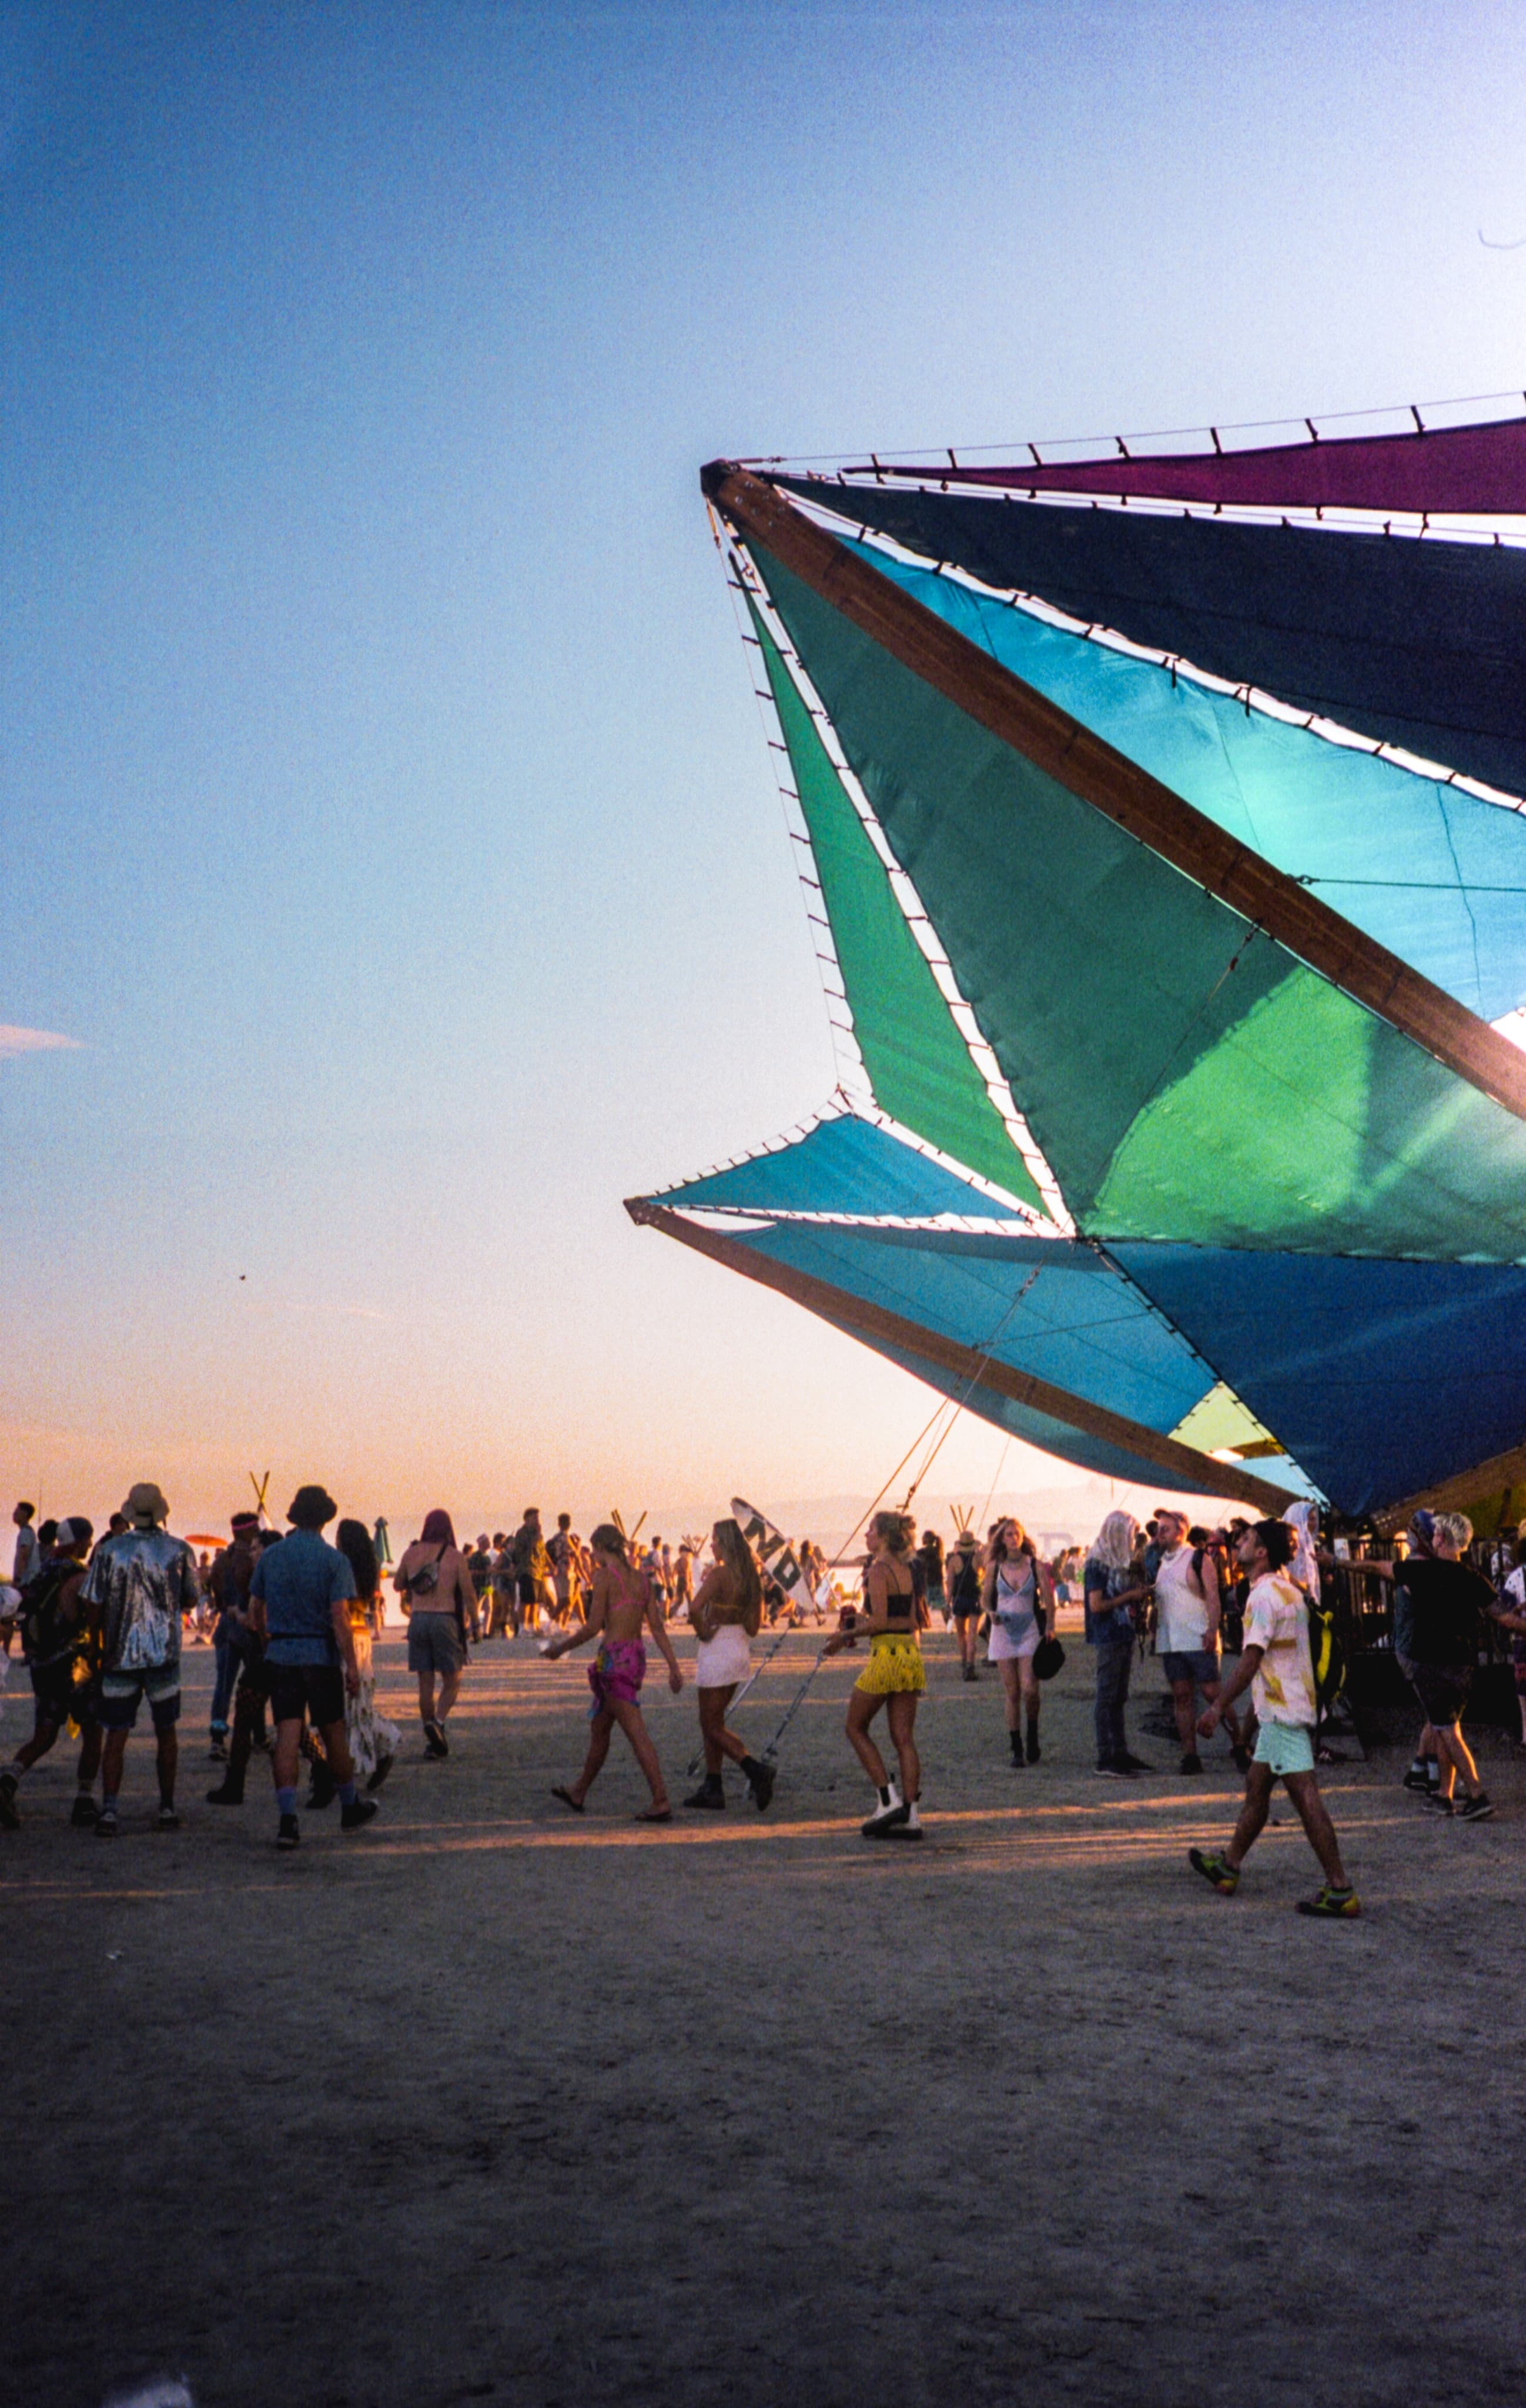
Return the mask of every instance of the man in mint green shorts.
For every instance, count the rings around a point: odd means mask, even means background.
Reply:
[[[1247,1778],[1245,1799],[1233,1838],[1221,1854],[1192,1848],[1189,1862],[1223,1896],[1235,1894],[1245,1856],[1265,1825],[1274,1785],[1281,1778],[1326,1878],[1314,1899],[1297,1901],[1299,1913],[1327,1919],[1350,1919],[1362,1911],[1342,1863],[1335,1831],[1318,1787],[1312,1742],[1318,1712],[1305,1598],[1284,1571],[1293,1554],[1294,1533],[1283,1521],[1261,1521],[1245,1531],[1236,1549],[1238,1562],[1251,1579],[1239,1668],[1199,1720],[1199,1733],[1208,1738],[1234,1699],[1249,1686],[1261,1730]]]

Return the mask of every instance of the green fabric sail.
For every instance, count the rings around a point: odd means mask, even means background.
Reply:
[[[1090,1234],[1319,1252],[1510,1262],[1526,1259],[1526,1125],[948,702],[760,548],[753,556],[897,860],[915,882],[960,983],[1078,1224]]]
[[[795,782],[859,1044],[876,1100],[886,1113],[929,1143],[1022,1200],[1043,1208],[1039,1192],[990,1096],[934,977],[893,894],[889,877],[766,626],[749,602]]]

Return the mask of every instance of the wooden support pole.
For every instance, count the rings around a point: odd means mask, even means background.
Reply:
[[[787,1266],[649,1198],[627,1199],[625,1209],[636,1225],[655,1227],[732,1270],[780,1293],[849,1332],[910,1354],[963,1381],[968,1381],[1134,1455],[1193,1493],[1221,1497],[1259,1507],[1264,1514],[1280,1515],[1292,1495],[1234,1464],[1224,1462],[1007,1365],[995,1358]]]

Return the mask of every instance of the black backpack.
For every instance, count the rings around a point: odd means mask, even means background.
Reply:
[[[22,1594],[21,1618],[23,1653],[28,1661],[44,1665],[81,1651],[85,1635],[80,1623],[64,1618],[60,1604],[63,1590],[69,1579],[82,1577],[85,1568],[74,1556],[55,1556],[28,1584]]]

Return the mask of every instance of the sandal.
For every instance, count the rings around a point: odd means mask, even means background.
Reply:
[[[565,1786],[558,1785],[551,1789],[550,1794],[576,1813],[581,1814],[586,1811],[584,1802],[574,1798]]]
[[[674,1820],[671,1805],[660,1809],[650,1808],[635,1815],[633,1819],[641,1824],[669,1824]]]

